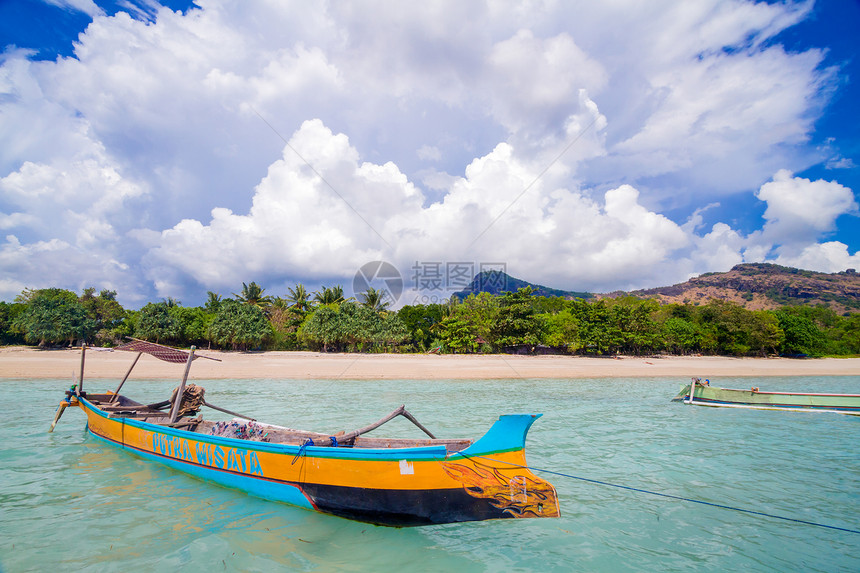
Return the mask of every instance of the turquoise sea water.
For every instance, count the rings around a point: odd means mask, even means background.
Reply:
[[[67,381],[3,380],[0,386],[0,572],[26,571],[450,571],[860,571],[860,535],[665,498],[551,474],[540,474],[557,486],[562,518],[490,521],[402,529],[373,526],[255,499],[187,476],[119,450],[86,434],[83,412],[69,408],[53,434],[46,433]],[[330,432],[364,426],[403,404],[438,437],[479,437],[501,413],[543,412],[527,437],[527,458],[532,468],[860,531],[860,416],[693,407],[670,402],[685,379],[520,380],[474,381],[227,380],[195,382],[207,388],[207,401],[277,424]],[[743,378],[711,380],[720,386],[777,390],[860,393],[860,376],[846,377]],[[175,381],[128,381],[124,393],[144,402],[167,398]],[[401,417],[375,433],[416,438],[421,432]],[[114,382],[88,381],[87,390],[112,389]],[[230,418],[207,410],[210,419]]]

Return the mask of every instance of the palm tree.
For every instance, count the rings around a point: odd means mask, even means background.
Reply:
[[[358,295],[361,299],[361,304],[366,307],[377,312],[385,311],[390,306],[390,302],[385,300],[388,294],[387,291],[379,290],[369,286],[365,292]]]
[[[319,304],[337,304],[344,302],[343,287],[339,285],[331,288],[323,287],[321,291],[316,291],[314,294],[313,300]]]
[[[305,311],[309,310],[310,294],[302,283],[298,283],[294,288],[288,288],[289,293],[286,299],[290,307],[294,308],[300,311]]]
[[[345,301],[343,287],[340,285],[331,288],[332,295],[336,302],[340,303]]]
[[[265,289],[261,288],[257,283],[253,281],[247,285],[243,282],[242,292],[239,294],[233,293],[233,295],[239,302],[250,305],[259,307],[260,309],[264,310],[272,304],[272,297],[264,295]]]
[[[204,307],[208,312],[215,313],[217,312],[220,306],[221,300],[221,296],[211,291],[207,291],[207,301]]]

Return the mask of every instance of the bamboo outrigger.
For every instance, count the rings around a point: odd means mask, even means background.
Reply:
[[[134,362],[115,391],[97,394],[82,391],[86,347],[82,350],[80,379],[60,404],[51,426],[52,431],[66,406],[78,406],[86,413],[89,432],[98,438],[143,457],[221,485],[236,488],[256,496],[330,514],[383,525],[406,526],[503,518],[558,517],[559,509],[556,488],[528,470],[524,452],[526,433],[540,414],[502,415],[481,439],[437,439],[402,407],[375,423],[354,431],[331,434],[298,430],[262,423],[206,402],[204,389],[192,384],[186,384],[195,349],[187,352],[135,339],[115,349],[137,352]],[[142,353],[186,365],[182,381],[169,400],[143,405],[119,393]],[[364,435],[401,414],[425,431],[427,439],[382,439]],[[213,422],[196,415],[203,405],[236,416],[232,421]]]
[[[690,384],[682,387],[680,392],[671,400],[700,406],[746,408],[792,411],[813,411],[860,415],[860,394],[810,393],[786,392],[762,392],[756,386],[748,390],[713,387],[708,380],[693,378]]]

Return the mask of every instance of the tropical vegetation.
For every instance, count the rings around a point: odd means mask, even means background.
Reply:
[[[191,346],[229,350],[305,350],[347,352],[560,353],[606,356],[610,355],[697,354],[747,356],[784,355],[795,356],[860,355],[860,313],[838,314],[826,307],[790,305],[776,310],[749,310],[736,303],[715,299],[705,304],[660,304],[652,298],[629,297],[590,299],[537,296],[530,287],[500,294],[472,293],[461,301],[454,297],[446,304],[408,305],[393,311],[384,291],[372,289],[347,300],[341,285],[310,292],[301,283],[289,288],[283,297],[270,295],[253,281],[228,298],[209,291],[204,306],[185,307],[173,298],[147,304],[138,310],[126,310],[118,303],[116,291],[87,288],[80,294],[57,288],[24,290],[12,303],[0,302],[0,343],[48,347],[86,344],[112,347],[129,337],[182,347]]]

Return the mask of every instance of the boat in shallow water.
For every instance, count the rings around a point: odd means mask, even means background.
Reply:
[[[771,392],[761,391],[756,386],[749,389],[730,389],[711,386],[709,381],[694,377],[690,384],[682,387],[680,392],[671,400],[699,406],[746,408],[775,410],[832,412],[855,415],[860,415],[860,394],[840,394],[785,392]]]
[[[186,382],[192,361],[203,356],[188,352],[134,339],[114,350],[138,352],[134,362],[115,392],[91,393],[83,391],[86,346],[82,349],[80,381],[67,392],[54,417],[52,431],[67,405],[79,407],[86,413],[88,433],[112,445],[208,481],[247,492],[255,496],[313,510],[380,525],[409,526],[504,518],[558,517],[560,513],[555,487],[528,470],[524,451],[526,434],[540,414],[502,415],[480,439],[437,439],[402,406],[373,424],[357,430],[332,433],[305,431],[264,423],[206,402],[204,388]],[[142,354],[186,365],[183,379],[168,401],[144,405],[119,393]],[[365,435],[397,416],[404,416],[425,432],[428,438],[413,439],[372,437]],[[205,406],[236,416],[230,421],[210,421],[197,414]]]

